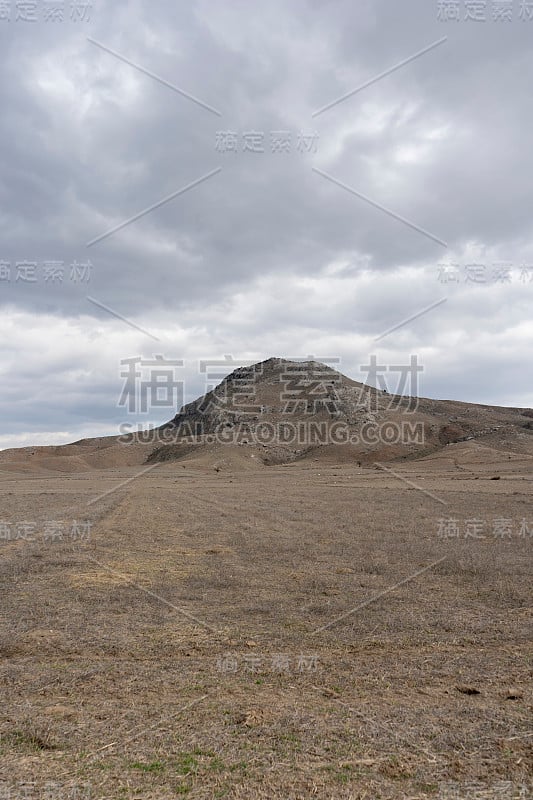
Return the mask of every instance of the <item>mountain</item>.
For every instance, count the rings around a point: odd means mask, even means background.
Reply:
[[[396,395],[354,381],[324,364],[314,361],[296,362],[278,358],[271,358],[248,367],[239,368],[226,377],[216,388],[181,409],[158,433],[167,441],[150,455],[149,462],[179,457],[190,454],[190,447],[243,447],[256,450],[259,460],[267,464],[283,463],[312,456],[341,461],[357,459],[361,462],[419,457],[435,451],[450,443],[475,440],[498,441],[504,447],[507,438],[519,449],[532,441],[531,435],[533,411],[527,409],[507,408]]]
[[[265,361],[235,370],[210,392],[185,406],[167,423],[146,433],[86,439],[67,445],[52,447],[28,447],[0,452],[0,469],[17,472],[81,472],[93,469],[118,468],[176,460],[213,468],[255,469],[310,459],[335,463],[355,463],[361,465],[424,458],[443,451],[448,446],[462,444],[468,448],[482,446],[510,459],[516,454],[533,456],[533,413],[532,409],[510,408],[396,395],[354,381],[326,365],[316,361],[296,362],[280,358],[270,358]]]

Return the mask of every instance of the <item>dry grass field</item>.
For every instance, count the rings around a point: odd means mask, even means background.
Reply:
[[[331,456],[266,468],[244,450],[155,464],[79,470],[42,466],[0,463],[2,608],[0,674],[2,683],[0,787],[3,798],[291,798],[531,798],[533,785],[532,663],[531,658],[533,507],[533,437],[524,435],[523,445],[509,452],[502,441],[454,443],[425,458],[385,465],[332,463]]]

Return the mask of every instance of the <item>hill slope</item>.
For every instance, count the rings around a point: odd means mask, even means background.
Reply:
[[[450,443],[479,441],[499,453],[533,455],[533,410],[509,408],[395,395],[356,382],[320,362],[299,362],[271,358],[248,367],[237,369],[206,395],[184,406],[168,423],[145,435],[88,439],[62,446],[12,449],[0,452],[0,469],[5,472],[84,472],[93,469],[141,465],[178,459],[199,467],[230,467],[234,469],[259,469],[265,466],[310,459],[336,463],[356,462],[363,465],[375,462],[422,458],[440,451]]]

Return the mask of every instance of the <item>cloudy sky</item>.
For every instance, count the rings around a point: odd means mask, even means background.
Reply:
[[[174,408],[123,404],[149,383],[147,362],[158,356],[184,364],[171,367],[177,399],[194,399],[217,376],[244,362],[275,356],[329,358],[344,373],[361,380],[372,353],[386,366],[407,364],[413,354],[422,366],[421,395],[506,405],[531,406],[531,354],[533,350],[533,166],[532,129],[533,4],[524,0],[405,0],[297,0],[252,4],[243,0],[165,0],[81,3],[11,1],[0,12],[1,61],[0,172],[1,447],[61,443],[86,436],[116,433],[119,425],[159,423],[173,416]],[[125,360],[138,358],[138,379],[127,384]],[[228,367],[200,368],[199,361],[227,358]],[[389,369],[388,384],[393,390],[397,379]]]

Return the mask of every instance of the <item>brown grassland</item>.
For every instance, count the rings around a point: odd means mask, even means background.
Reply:
[[[454,443],[425,458],[388,465],[396,474],[348,460],[336,465],[331,456],[266,467],[245,448],[142,467],[125,463],[89,470],[28,466],[0,462],[1,522],[36,521],[33,541],[5,537],[0,543],[2,572],[0,783],[13,797],[56,797],[127,798],[377,798],[530,797],[533,783],[531,536],[519,529],[525,519],[532,533],[533,436],[524,434],[520,453],[496,441]],[[90,533],[83,540],[37,533],[50,521],[90,521]],[[458,536],[439,534],[439,518],[458,520]],[[472,519],[485,521],[483,534],[464,536]],[[494,519],[513,520],[508,532],[494,536]]]

